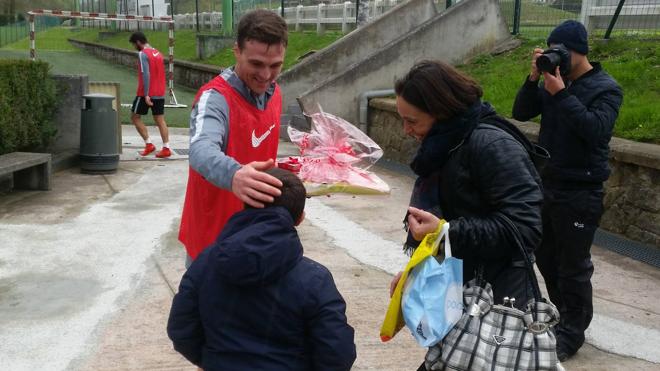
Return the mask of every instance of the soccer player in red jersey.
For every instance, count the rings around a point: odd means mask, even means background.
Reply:
[[[138,31],[133,33],[128,41],[139,51],[139,55],[137,67],[138,71],[138,86],[136,96],[133,102],[131,119],[138,132],[145,142],[145,148],[139,155],[146,156],[155,151],[156,147],[150,140],[148,131],[140,116],[146,115],[151,108],[154,121],[158,127],[163,143],[163,148],[155,156],[159,158],[166,158],[171,156],[171,151],[169,147],[169,137],[168,128],[164,118],[165,95],[166,89],[165,69],[163,59],[163,55],[156,49],[149,45],[146,37],[143,33]]]

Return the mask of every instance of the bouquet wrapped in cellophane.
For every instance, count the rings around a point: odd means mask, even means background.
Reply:
[[[309,196],[314,196],[335,193],[366,194],[388,194],[390,190],[389,186],[375,174],[367,170],[382,157],[383,151],[376,143],[358,128],[341,118],[322,111],[310,115],[312,126],[310,132],[304,132],[288,126],[288,134],[291,141],[298,146],[301,156],[278,159],[278,166],[297,173],[304,183]]]

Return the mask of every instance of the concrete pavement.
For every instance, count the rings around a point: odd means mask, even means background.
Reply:
[[[195,370],[173,350],[164,330],[170,303],[183,271],[184,252],[176,237],[187,176],[187,163],[182,156],[180,160],[138,161],[126,157],[116,174],[101,176],[81,175],[74,169],[55,173],[52,192],[15,192],[0,197],[0,363],[6,370],[118,370],[141,369],[164,370]],[[392,273],[404,265],[406,258],[401,253],[402,230],[401,222],[412,184],[411,178],[377,167],[376,172],[393,187],[390,196],[362,196],[338,195],[310,199],[307,208],[308,218],[299,229],[306,255],[328,266],[348,304],[348,319],[355,328],[358,353],[355,370],[412,370],[421,363],[424,351],[417,346],[405,329],[390,343],[382,344],[377,335],[389,300],[387,290]],[[651,267],[596,247],[593,251],[596,270],[594,278],[596,314],[585,347],[564,366],[569,370],[660,370],[660,313],[656,307],[660,293],[660,271]],[[174,129],[172,135],[173,147],[187,146],[186,131]],[[131,127],[124,127],[126,146],[141,147]],[[283,143],[281,154],[294,154],[295,148]],[[151,134],[159,146],[158,134]]]

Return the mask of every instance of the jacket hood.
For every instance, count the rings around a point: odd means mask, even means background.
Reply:
[[[480,120],[489,119],[497,115],[496,111],[489,102],[483,102],[481,103],[480,112]]]
[[[291,214],[284,207],[269,207],[264,209],[248,209],[236,214],[229,220],[224,229],[212,247],[216,248],[213,258],[218,268],[218,274],[232,284],[242,286],[266,285],[272,283],[291,270],[302,259],[303,251]]]

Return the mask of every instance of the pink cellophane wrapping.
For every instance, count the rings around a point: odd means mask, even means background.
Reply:
[[[390,190],[389,186],[376,175],[367,170],[382,157],[383,151],[375,142],[359,129],[341,118],[325,112],[311,114],[312,125],[311,132],[303,132],[288,126],[288,133],[291,141],[299,147],[301,155],[297,160],[301,165],[298,175],[305,183],[309,195],[316,195],[340,192],[358,194],[387,194]]]

